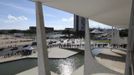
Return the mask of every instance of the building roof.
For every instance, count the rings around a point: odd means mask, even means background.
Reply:
[[[123,27],[127,28],[129,23],[130,14],[131,10],[131,6],[132,0],[36,0],[42,2],[43,4],[48,6],[51,7],[66,11],[71,13],[79,15],[90,19],[99,22],[109,25],[117,27]]]
[[[97,29],[93,29],[95,30],[91,31],[91,33],[98,34],[102,34],[103,32]]]

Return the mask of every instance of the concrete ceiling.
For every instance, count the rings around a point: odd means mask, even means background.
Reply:
[[[119,27],[123,27],[127,28],[129,24],[130,14],[131,10],[131,6],[132,0],[37,0],[41,2],[47,6],[55,8],[68,12],[82,16],[90,19],[99,22],[109,25]]]

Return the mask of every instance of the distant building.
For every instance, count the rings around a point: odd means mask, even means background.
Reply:
[[[85,23],[86,19],[83,17],[76,15],[74,15],[74,29],[76,32],[79,31],[84,31],[85,29]]]
[[[22,38],[18,37],[20,38],[16,37],[12,36],[14,35],[6,35],[2,34],[4,35],[0,35],[0,48],[9,48],[21,46],[31,44],[33,41],[33,39]],[[17,33],[17,35],[18,35],[18,34]]]
[[[112,40],[112,44],[119,44],[117,45],[122,44],[127,44],[127,37],[120,37],[119,30],[118,29],[114,29],[112,35],[113,35],[111,39]]]
[[[54,30],[54,28],[52,27],[44,27],[47,33],[55,31]],[[36,31],[36,27],[32,26],[28,28],[30,29],[28,30],[35,31]]]
[[[65,28],[65,30],[72,31],[74,31],[74,28]]]
[[[90,32],[93,34],[102,34],[103,32],[97,29],[95,29]]]
[[[24,37],[24,33],[14,33],[13,35],[16,37]]]

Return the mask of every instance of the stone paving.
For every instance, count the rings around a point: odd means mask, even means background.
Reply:
[[[101,50],[103,51],[96,57],[95,57],[98,62],[102,65],[110,69],[118,72],[122,74],[124,74],[125,70],[125,58],[126,52],[125,52],[121,50],[116,49],[112,49],[112,50],[107,48],[107,49],[102,48]]]
[[[102,72],[102,74],[100,70],[100,72],[93,73],[89,75],[123,75],[124,67],[124,65],[125,63],[122,64],[120,61],[114,61],[110,59],[102,59],[98,57],[95,57],[98,62],[102,65],[103,65],[104,68],[102,68],[102,66],[98,66],[94,64],[92,64],[92,66],[96,66],[96,68],[100,68],[101,67]],[[127,53],[120,51],[122,50],[113,49],[111,52],[111,49],[102,49],[101,53],[115,56],[121,56],[113,52],[115,52],[125,54]],[[27,75],[25,74],[32,75],[39,75],[37,74],[38,70],[37,67],[32,69],[31,69],[23,72],[19,74],[16,75]],[[73,72],[71,75],[84,75],[84,65],[82,66]],[[104,70],[106,69],[110,71],[111,69],[111,72],[107,73],[109,72],[105,73],[102,71]],[[51,72],[51,75],[58,75],[58,74]],[[89,70],[93,68],[91,67],[90,67]],[[120,73],[115,73],[118,72]],[[90,63],[89,65],[91,65]]]
[[[15,74],[18,75],[38,75],[38,67],[34,67],[36,68],[33,68],[29,70],[25,71],[21,73]],[[59,75],[55,73],[51,71],[51,75]]]
[[[51,58],[65,58],[69,57],[78,53],[78,52],[64,49],[58,48],[52,48],[48,49],[48,57]]]
[[[118,61],[114,61],[111,59],[107,59],[103,58],[96,56],[98,57],[95,57],[98,62],[102,65],[106,67],[107,68],[104,68],[101,70],[109,68],[110,70],[111,68],[111,72],[115,72],[114,71],[118,72],[122,74],[124,73],[125,63],[123,62]],[[51,58],[66,58],[78,53],[77,51],[72,51],[64,49],[58,48],[59,47],[54,47],[52,48],[48,48],[48,57]],[[106,55],[117,57],[122,57],[122,53],[124,56],[125,54],[126,53],[119,50],[113,49],[114,50],[106,49],[102,48],[101,54]],[[24,57],[18,56],[13,56],[9,58],[4,58],[0,60],[0,63],[7,62],[7,61],[11,61],[25,58],[37,58],[37,52],[29,56],[22,56]],[[21,73],[18,75],[25,75],[27,74],[32,75],[36,74],[37,75],[38,70],[36,69],[38,68],[35,68],[28,70]],[[75,71],[74,72],[72,75],[83,75],[84,70],[84,66],[81,67]],[[95,74],[91,74],[94,75],[106,75],[103,73],[104,74],[100,73],[102,74],[98,73],[97,73]],[[56,75],[56,74],[52,72],[51,71],[52,75]],[[94,64],[90,65],[93,66],[97,66]],[[105,74],[108,75],[112,75],[110,74]],[[99,64],[97,67],[99,68]],[[34,73],[35,72],[37,73]]]
[[[68,50],[55,47],[56,48],[49,48],[48,51],[48,57],[51,58],[65,58],[69,57],[78,53],[77,51]],[[33,55],[25,56],[13,56],[5,58],[1,58],[0,63],[11,61],[17,60],[25,58],[37,58],[37,52],[35,53],[31,54]]]

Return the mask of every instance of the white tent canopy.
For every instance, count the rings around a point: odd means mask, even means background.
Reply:
[[[103,32],[97,29],[93,29],[95,30],[91,31],[91,33],[98,34],[102,34]]]
[[[131,7],[132,0],[37,0],[50,7],[56,8],[62,10],[75,14],[91,19],[96,21],[99,22],[109,25],[119,27],[128,27],[130,17]]]

